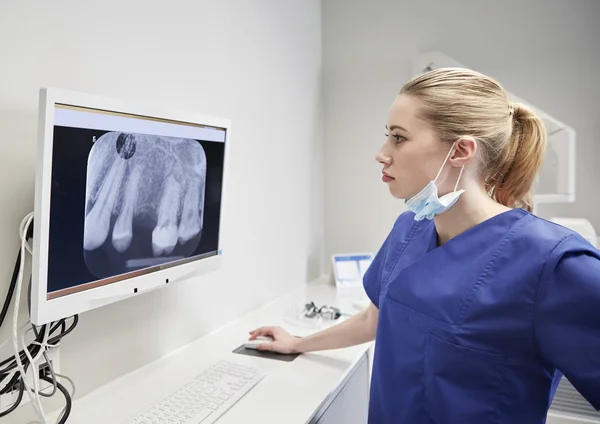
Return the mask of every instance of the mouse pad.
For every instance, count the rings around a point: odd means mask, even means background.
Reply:
[[[242,345],[234,350],[233,353],[242,354],[246,355],[259,357],[289,362],[293,361],[295,358],[301,354],[284,354],[268,351],[261,351],[254,349],[250,349],[246,348]]]

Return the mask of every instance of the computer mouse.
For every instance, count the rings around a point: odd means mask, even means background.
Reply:
[[[257,349],[259,345],[266,343],[272,342],[274,339],[270,337],[266,336],[260,336],[253,340],[248,340],[244,343],[243,347],[250,349]]]

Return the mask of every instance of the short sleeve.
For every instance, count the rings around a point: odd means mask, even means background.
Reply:
[[[379,309],[379,300],[385,262],[390,244],[391,232],[387,237],[377,253],[369,267],[365,273],[363,279],[363,284],[365,291],[373,304]]]
[[[557,368],[594,408],[600,411],[600,252],[576,234],[564,240],[555,250],[553,255],[547,263],[541,279],[537,297],[534,319],[534,333],[539,351],[543,359],[552,367]]]

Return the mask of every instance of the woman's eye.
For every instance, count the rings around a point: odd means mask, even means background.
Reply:
[[[405,140],[405,137],[404,137],[400,135],[396,135],[392,134],[391,137],[396,141],[394,142],[399,143]],[[390,135],[389,134],[385,134],[387,138],[388,137],[389,139]]]

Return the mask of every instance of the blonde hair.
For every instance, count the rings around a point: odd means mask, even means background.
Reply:
[[[443,142],[450,143],[463,137],[473,137],[477,142],[486,190],[494,200],[508,207],[520,207],[529,211],[533,209],[532,189],[538,172],[544,158],[547,141],[546,129],[542,121],[531,109],[520,103],[509,102],[506,92],[498,82],[487,76],[471,70],[455,68],[442,68],[425,73],[411,80],[401,89],[400,94],[406,94],[419,100],[421,104],[420,117],[430,124]]]

